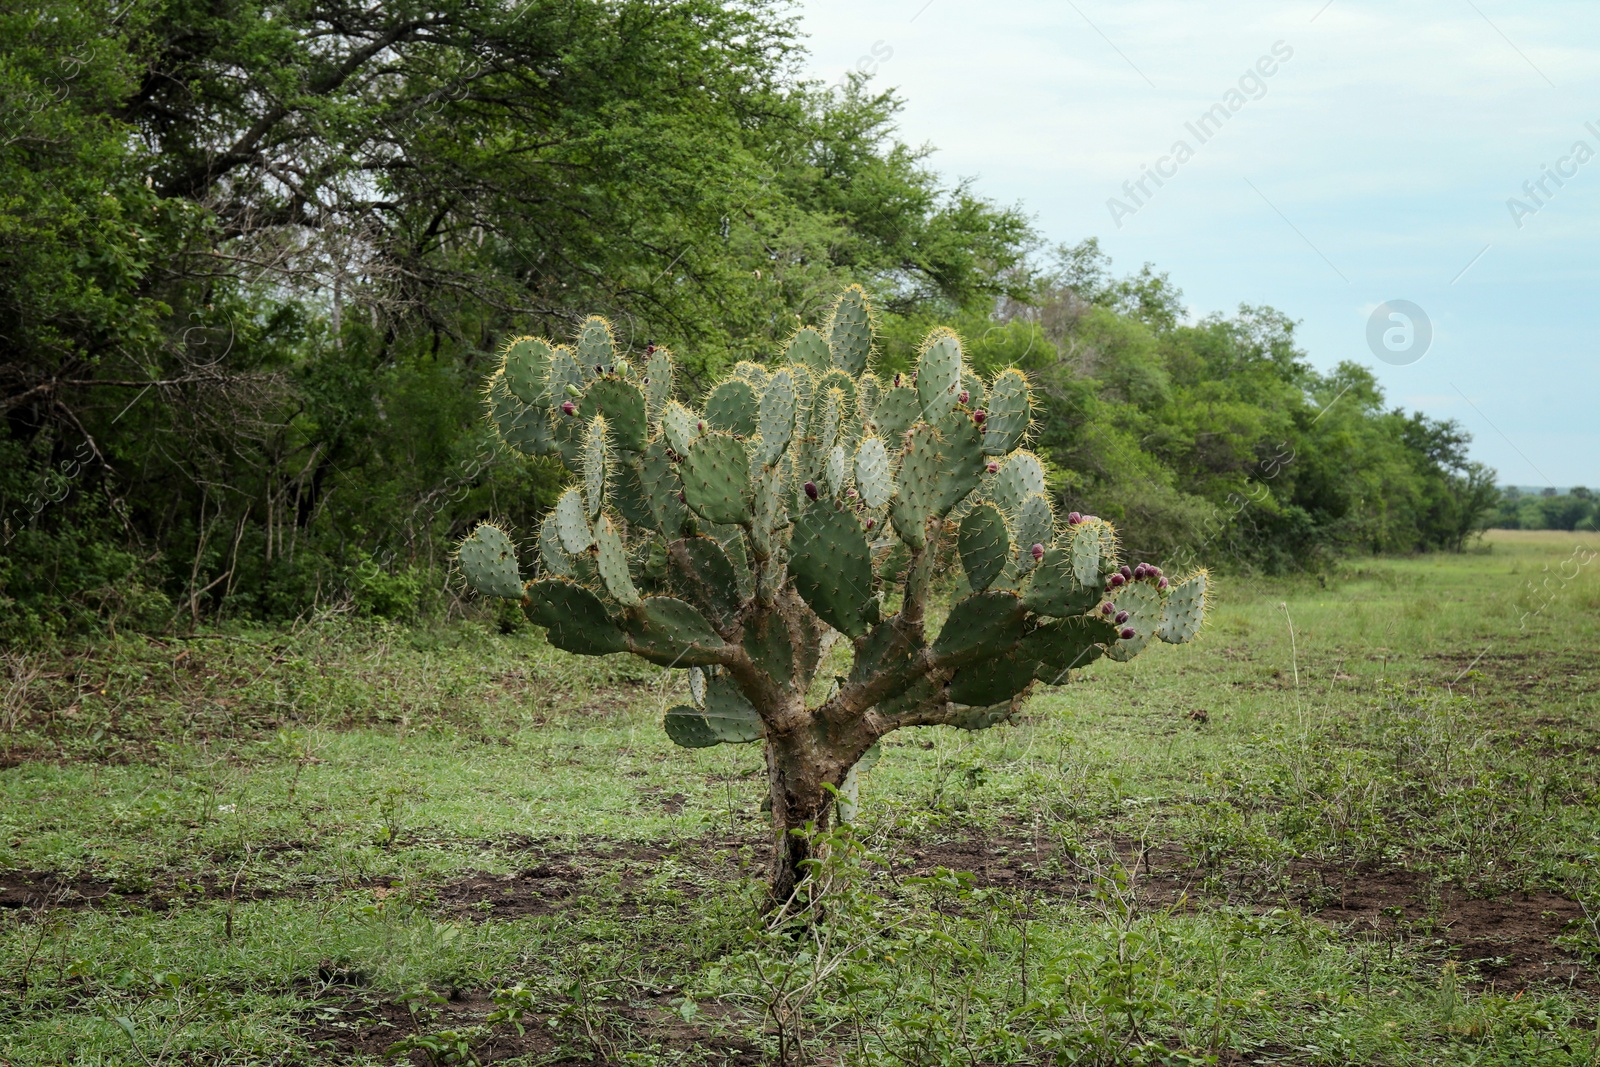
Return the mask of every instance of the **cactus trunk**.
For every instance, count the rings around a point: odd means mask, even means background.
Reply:
[[[1210,589],[1205,571],[1170,581],[1156,566],[1122,567],[1111,524],[1075,513],[1059,526],[1040,459],[1020,447],[1032,423],[1028,379],[1013,368],[987,382],[966,365],[959,336],[942,328],[929,334],[908,383],[898,373],[874,374],[873,313],[864,291],[854,286],[839,299],[826,329],[800,328],[774,370],[744,361],[710,390],[698,414],[672,395],[676,377],[671,353],[650,345],[641,359],[619,357],[609,325],[597,316],[583,321],[574,348],[524,338],[508,346],[486,389],[490,419],[504,444],[528,454],[557,457],[576,475],[539,532],[532,581],[520,569],[517,544],[496,526],[481,524],[462,544],[458,558],[468,582],[484,595],[518,600],[555,647],[586,656],[627,652],[686,675],[688,702],[666,710],[663,730],[680,747],[765,743],[774,836],[771,900],[781,906],[801,888],[836,815],[855,811],[858,787],[881,736],[911,726],[983,730],[1013,719],[1036,684],[1057,685],[1098,659],[1126,662],[1153,642],[1184,643],[1199,635]],[[958,597],[937,635],[926,632],[930,596],[946,578]],[[826,660],[831,635],[848,640],[850,664]]]
[[[773,837],[769,906],[778,906],[789,900],[810,872],[807,862],[820,858],[816,851],[821,836],[831,828],[832,796],[826,788],[827,783],[838,787],[845,772],[837,768],[837,761],[827,759],[812,739],[792,737],[768,741],[767,754]]]

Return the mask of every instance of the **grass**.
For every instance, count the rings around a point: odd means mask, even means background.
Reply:
[[[581,660],[480,622],[427,631],[345,624],[8,652],[0,711],[0,1064],[623,1063],[1010,1064],[1014,1063],[1599,1064],[1594,967],[1600,949],[1600,537],[1500,531],[1467,555],[1358,562],[1323,580],[1222,580],[1208,636],[1194,645],[1159,647],[1130,665],[1100,664],[1032,701],[1024,722],[973,735],[933,729],[893,735],[863,789],[863,816],[822,873],[835,892],[808,924],[757,921],[766,845],[758,748],[675,749],[658,727],[681,682],[628,659]]]

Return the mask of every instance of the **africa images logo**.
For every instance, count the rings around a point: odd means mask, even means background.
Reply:
[[[1193,120],[1183,124],[1199,146],[1213,138],[1231,118],[1253,100],[1261,100],[1268,92],[1268,81],[1294,54],[1293,48],[1280,39],[1238,78],[1236,86],[1226,90],[1218,103],[1213,104]],[[1179,168],[1195,156],[1196,146],[1181,138],[1174,142],[1168,154],[1141,166],[1141,175],[1124,183],[1122,189],[1125,199],[1112,197],[1107,200],[1107,207],[1114,225],[1120,229],[1124,218],[1135,214],[1153,198],[1156,191],[1179,173]]]

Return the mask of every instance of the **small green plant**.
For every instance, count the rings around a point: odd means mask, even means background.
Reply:
[[[1039,458],[1022,447],[1031,426],[1031,386],[1015,368],[986,381],[965,365],[960,337],[943,327],[926,336],[913,374],[881,380],[868,370],[873,346],[872,312],[862,289],[853,286],[840,297],[825,328],[797,330],[775,369],[744,361],[711,389],[698,412],[673,399],[674,362],[668,351],[650,346],[637,362],[619,354],[606,320],[587,318],[571,347],[524,337],[509,344],[486,390],[490,418],[504,442],[528,454],[558,456],[576,477],[539,530],[533,581],[525,580],[514,541],[496,525],[480,525],[459,548],[468,581],[483,594],[519,601],[556,647],[587,656],[627,652],[688,673],[692,702],[667,711],[664,729],[681,746],[765,742],[775,843],[773,899],[786,900],[802,879],[817,831],[828,828],[834,795],[856,796],[855,767],[885,734],[913,725],[982,730],[1012,718],[1037,682],[1059,683],[1100,657],[1128,661],[1154,640],[1189,641],[1202,627],[1209,579],[1201,570],[1176,583],[1154,566],[1121,564],[1111,523],[1075,512],[1058,524]],[[959,559],[970,592],[930,634],[926,607],[940,559]],[[850,641],[849,672],[817,683],[834,638]]]

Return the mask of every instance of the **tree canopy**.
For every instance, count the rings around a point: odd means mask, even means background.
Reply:
[[[1472,471],[1456,428],[1385,410],[1373,380],[1355,366],[1319,377],[1294,345],[1292,321],[1267,308],[1185,325],[1176,288],[1152,267],[1120,280],[1092,242],[1043,263],[1028,215],[945,180],[896,135],[897,98],[858,79],[833,91],[802,80],[797,30],[782,5],[761,0],[351,4],[321,0],[154,0],[112,7],[34,0],[0,11],[0,595],[8,636],[129,620],[158,626],[224,615],[287,619],[335,603],[393,615],[438,598],[449,544],[476,518],[552,502],[560,472],[496,450],[481,421],[478,392],[498,347],[512,335],[568,336],[585,314],[606,314],[626,347],[666,343],[680,355],[688,394],[738,359],[768,359],[845,284],[864,284],[880,309],[883,366],[906,367],[927,324],[957,319],[987,371],[1013,361],[1041,382],[1040,442],[1064,502],[1100,508],[1154,556],[1205,528],[1201,551],[1257,566],[1302,566],[1347,547],[1401,550],[1455,544],[1471,522]],[[1230,516],[1229,496],[1265,483],[1268,499]]]

